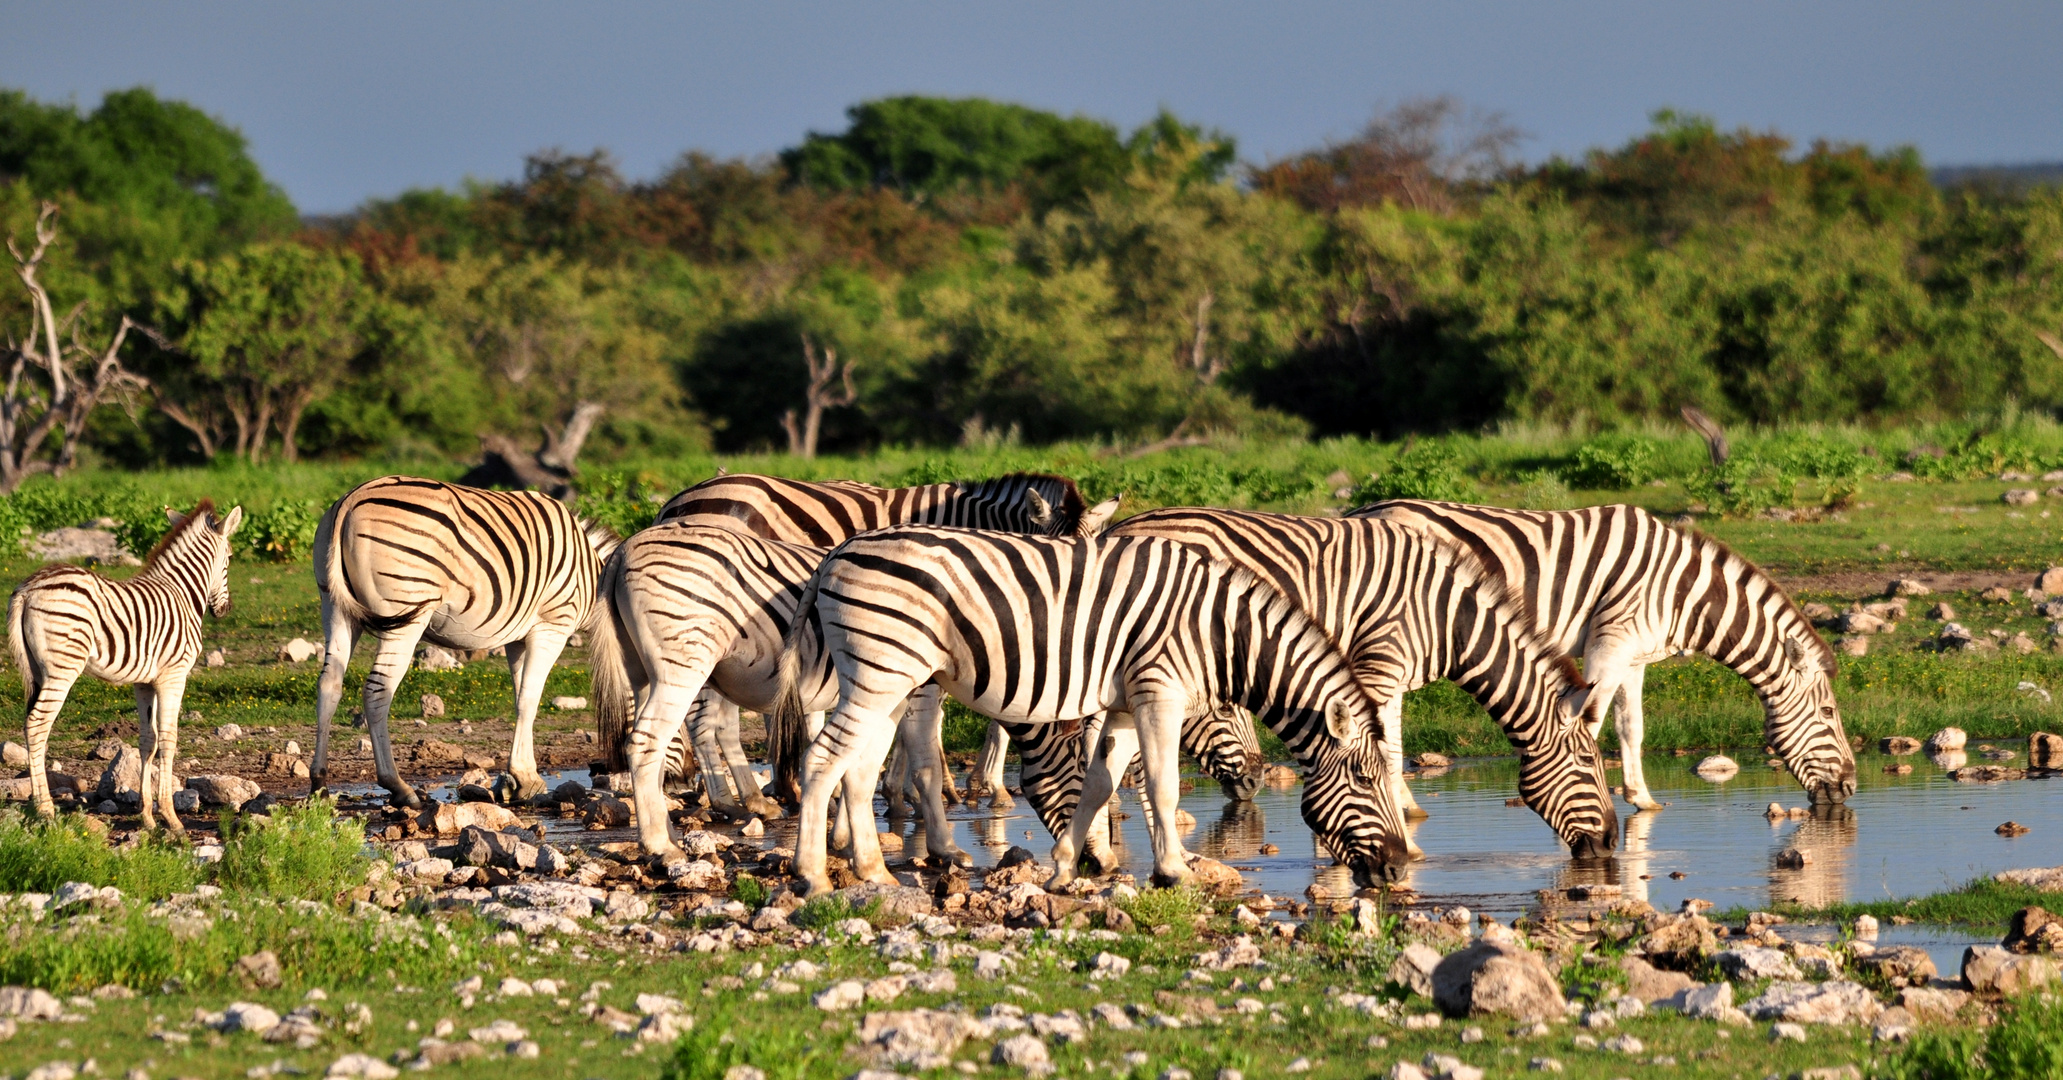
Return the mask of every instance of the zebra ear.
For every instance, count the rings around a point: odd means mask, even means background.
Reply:
[[[1784,654],[1791,667],[1802,673],[1810,668],[1809,662],[1810,651],[1807,645],[1797,637],[1785,638],[1783,644]]]
[[[1077,527],[1077,536],[1093,536],[1102,532],[1109,524],[1111,519],[1119,509],[1122,495],[1100,502],[1083,513]]]
[[[234,534],[240,526],[243,516],[242,508],[238,506],[233,508],[220,519],[214,528],[218,533],[226,538]]]
[[[187,515],[170,507],[166,507],[165,512],[169,523],[174,529],[185,522]]]
[[[1346,702],[1341,700],[1333,700],[1327,712],[1327,730],[1336,740],[1347,741],[1352,733],[1352,716]]]
[[[1030,521],[1033,526],[1042,529],[1050,527],[1054,521],[1054,514],[1050,503],[1034,489],[1027,488],[1025,493],[1027,502],[1030,507]]]

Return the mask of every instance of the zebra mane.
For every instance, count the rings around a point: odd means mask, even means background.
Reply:
[[[1027,489],[1057,488],[1059,494],[1057,499],[1050,499],[1056,512],[1066,520],[1079,521],[1088,506],[1074,479],[1061,475],[1048,473],[1018,472],[981,481],[963,481],[958,484],[959,490],[964,494],[986,499],[1020,484]]]
[[[1447,534],[1427,532],[1405,526],[1395,526],[1399,532],[1416,538],[1433,550],[1437,559],[1442,559],[1454,567],[1458,581],[1475,591],[1488,607],[1495,611],[1497,620],[1511,627],[1515,636],[1533,652],[1557,668],[1572,686],[1589,687],[1591,683],[1568,653],[1549,642],[1539,626],[1530,605],[1524,603],[1518,587],[1505,576],[1500,568],[1483,560],[1464,544]]]
[[[606,561],[609,557],[622,543],[622,538],[612,529],[596,520],[584,517],[576,517],[576,523],[581,530],[598,560]]]
[[[1755,563],[1741,555],[1725,543],[1693,527],[1678,529],[1699,544],[1716,553],[1720,564],[1732,559],[1768,582],[1770,594],[1784,611],[1788,612],[1800,624],[1808,628],[1812,625],[1797,606],[1795,600]],[[1830,682],[1838,675],[1838,654],[1817,631],[1805,635]],[[1661,523],[1666,527],[1676,527]]]
[[[215,514],[216,506],[211,498],[203,498],[184,519],[169,529],[150,550],[143,560],[146,569],[153,565],[177,540],[198,523],[205,522]]]

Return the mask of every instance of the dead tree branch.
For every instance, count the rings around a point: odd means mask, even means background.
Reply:
[[[848,406],[856,402],[857,395],[853,380],[854,361],[846,361],[841,370],[835,349],[824,349],[820,358],[817,348],[806,334],[801,338],[808,377],[804,417],[798,429],[796,410],[790,409],[783,414],[782,423],[788,438],[790,455],[812,460],[816,455],[823,411],[828,408]],[[834,380],[842,381],[842,389],[834,391],[829,388]]]
[[[1694,406],[1684,406],[1680,411],[1683,420],[1705,440],[1712,465],[1716,468],[1724,465],[1730,456],[1729,443],[1722,428],[1706,414]]]

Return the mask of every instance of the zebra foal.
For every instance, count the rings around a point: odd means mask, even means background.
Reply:
[[[172,802],[178,724],[186,680],[201,650],[203,614],[225,617],[231,608],[227,576],[231,538],[243,520],[240,506],[219,517],[211,500],[202,500],[190,514],[167,511],[172,527],[147,557],[142,571],[125,581],[111,581],[81,567],[61,564],[41,568],[13,592],[9,608],[10,649],[24,683],[33,808],[42,815],[55,809],[45,773],[49,734],[72,686],[83,673],[134,688],[138,710],[143,826],[153,828],[158,810],[172,832],[184,831]]]
[[[1646,665],[1675,654],[1694,651],[1711,657],[1747,679],[1764,705],[1765,736],[1815,803],[1841,803],[1855,791],[1855,764],[1831,685],[1836,656],[1779,586],[1757,567],[1710,537],[1672,528],[1642,508],[1618,505],[1559,512],[1535,512],[1432,501],[1396,500],[1353,510],[1352,516],[1377,518],[1459,542],[1508,582],[1515,599],[1557,648],[1583,658],[1585,675],[1594,685],[1584,716],[1595,733],[1614,704],[1628,802],[1644,810],[1660,809],[1644,778],[1641,757],[1644,727],[1641,693]],[[1391,746],[1388,757],[1406,808],[1414,805],[1401,779],[1401,747]]]
[[[832,789],[841,787],[848,806],[871,807],[876,777],[895,730],[892,709],[915,688],[931,682],[991,719],[1051,723],[1115,712],[1108,725],[1136,730],[1153,805],[1156,882],[1174,883],[1190,876],[1175,826],[1178,740],[1183,721],[1221,701],[1246,706],[1282,737],[1308,773],[1302,813],[1319,838],[1365,885],[1399,875],[1406,860],[1401,819],[1381,775],[1378,711],[1331,640],[1291,602],[1247,572],[1153,537],[1053,539],[906,526],[855,537],[830,553],[809,582],[784,647],[777,710],[788,724],[800,722],[801,688],[831,670],[839,686],[837,709],[806,753],[796,868],[812,893],[827,890],[825,826]],[[873,834],[855,830],[853,868],[867,880],[890,881]],[[1055,843],[1056,885],[1069,881],[1088,821],[1078,814],[1073,829]],[[1082,801],[1099,806],[1111,793],[1089,785]]]
[[[377,639],[375,657],[363,685],[365,718],[373,740],[378,780],[398,804],[416,808],[421,799],[396,770],[387,729],[392,699],[420,641],[467,650],[505,646],[514,685],[517,718],[509,761],[519,797],[528,798],[546,790],[535,759],[532,728],[548,674],[574,632],[593,627],[598,566],[618,543],[609,531],[576,518],[562,503],[540,493],[491,491],[395,475],[363,483],[328,508],[318,526],[312,557],[325,634],[311,789],[325,783],[331,721],[342,696],[344,675],[359,635],[369,630]]]

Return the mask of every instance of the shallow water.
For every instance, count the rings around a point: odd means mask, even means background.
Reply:
[[[1610,883],[1662,910],[1676,910],[1685,898],[1705,898],[1721,908],[1905,897],[1939,891],[2006,868],[2063,864],[2063,782],[2040,780],[1977,784],[1949,781],[1941,764],[1922,757],[1863,756],[1858,762],[1858,791],[1845,806],[1773,823],[1764,816],[1770,802],[1805,809],[1808,800],[1788,774],[1743,753],[1743,770],[1724,782],[1709,782],[1690,771],[1695,759],[1655,756],[1647,763],[1650,786],[1665,809],[1643,813],[1620,801],[1621,840],[1617,859],[1578,865],[1534,812],[1504,804],[1516,791],[1517,762],[1511,758],[1460,759],[1452,767],[1410,777],[1412,788],[1429,817],[1410,825],[1427,858],[1412,865],[1406,881],[1426,906],[1460,905],[1508,919],[1536,905],[1541,890]],[[1318,848],[1298,813],[1299,786],[1265,787],[1251,805],[1233,805],[1204,777],[1180,803],[1197,821],[1182,837],[1186,847],[1239,868],[1249,885],[1275,896],[1348,895],[1354,890],[1347,873]],[[1016,844],[1047,860],[1053,840],[1021,798],[1006,810],[962,806],[948,809],[956,843],[986,867]],[[1952,928],[1886,926],[1880,942],[1927,947],[1944,971],[1955,970],[1965,944],[1989,940]],[[1127,870],[1143,879],[1150,869],[1150,847],[1135,793],[1127,791],[1119,850]],[[635,839],[634,830],[583,831],[578,821],[546,818],[545,834],[564,843]],[[922,826],[881,816],[877,826],[902,837],[910,854],[923,849]],[[1795,847],[1811,857],[1802,871],[1777,868],[1778,854]],[[793,823],[776,822],[761,844],[793,845]],[[2029,835],[2005,840],[1992,831],[2009,819],[2031,827]],[[589,779],[584,769],[547,774],[548,784]],[[1891,760],[1915,765],[1909,776],[1882,773]],[[1276,844],[1277,854],[1260,854],[1262,844]]]

